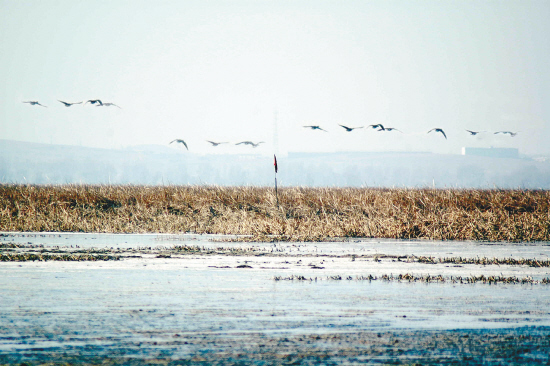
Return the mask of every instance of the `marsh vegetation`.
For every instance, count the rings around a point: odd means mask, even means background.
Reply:
[[[382,189],[370,188],[279,188],[279,206],[277,206],[274,189],[266,187],[171,186],[116,186],[62,185],[58,186],[0,185],[0,231],[57,232],[147,233],[153,232],[172,233],[201,233],[247,235],[243,240],[264,241],[316,241],[347,237],[366,237],[412,239],[514,241],[550,241],[550,191],[537,190]]]

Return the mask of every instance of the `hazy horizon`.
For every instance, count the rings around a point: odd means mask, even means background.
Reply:
[[[550,40],[550,3],[543,1],[486,1],[470,2],[392,1],[228,1],[117,1],[77,2],[65,0],[46,2],[0,0],[0,44],[2,51],[0,74],[4,84],[0,91],[0,138],[33,142],[112,148],[148,144],[167,145],[177,137],[186,140],[191,151],[199,153],[243,153],[361,151],[422,151],[459,155],[461,147],[514,147],[524,154],[550,154],[550,108],[545,102],[550,99]],[[366,126],[379,123],[405,132],[378,132]],[[121,107],[97,107],[85,101],[93,99],[114,103]],[[233,145],[245,140],[266,142],[256,148]],[[516,137],[493,133],[501,130],[520,131]],[[327,132],[305,129],[303,125],[321,125]],[[338,124],[364,127],[347,133]],[[439,133],[427,131],[438,126],[447,133],[447,140]],[[214,148],[206,140],[232,142]],[[473,137],[464,130],[489,131]],[[58,100],[84,103],[65,107]],[[48,108],[21,102],[37,100]]]

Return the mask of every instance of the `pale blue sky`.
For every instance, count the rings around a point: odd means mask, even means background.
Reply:
[[[492,147],[518,147],[523,154],[550,153],[550,108],[548,104],[550,93],[550,2],[546,1],[194,1],[0,1],[0,138],[37,142],[104,147],[120,147],[142,144],[166,144],[176,138],[186,139],[191,150],[199,153],[251,151],[268,154],[273,152],[274,115],[277,110],[278,132],[278,151],[428,151],[459,154],[461,146]],[[339,125],[366,126],[375,122],[398,128],[407,134],[361,129],[347,134]],[[122,109],[79,104],[66,109],[57,99],[76,102],[97,98],[120,105]],[[205,140],[238,142],[244,140],[267,141],[257,149],[231,145],[212,148]],[[515,138],[491,133],[498,130],[521,131]],[[435,126],[445,129],[449,139],[427,131]],[[491,131],[479,137],[470,137],[464,129]],[[302,125],[320,125],[330,133],[306,130]],[[39,100],[48,109],[21,103],[28,100]]]

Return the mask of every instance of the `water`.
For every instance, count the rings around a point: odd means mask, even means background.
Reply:
[[[208,248],[227,247],[244,247],[267,248],[275,247],[282,252],[292,254],[333,254],[337,255],[350,254],[375,254],[398,255],[436,256],[452,256],[459,255],[471,257],[514,257],[548,259],[550,255],[550,242],[517,243],[497,242],[453,241],[406,240],[384,239],[353,239],[337,242],[305,243],[256,243],[222,242],[222,240],[239,238],[233,235],[185,234],[113,234],[91,233],[0,233],[0,244],[9,243],[43,245],[47,247],[77,247],[85,249],[90,248],[113,248],[117,249],[170,247],[176,245],[194,245]]]
[[[529,327],[550,327],[550,285],[538,284],[483,284],[421,283],[327,279],[331,274],[354,275],[369,273],[421,273],[440,274],[497,273],[543,277],[550,275],[548,268],[534,268],[522,266],[453,266],[395,262],[353,261],[343,255],[380,253],[396,255],[478,256],[546,259],[550,253],[549,243],[524,244],[379,240],[362,240],[336,243],[278,243],[280,257],[260,256],[242,257],[191,255],[169,258],[145,257],[103,262],[0,262],[0,355],[44,349],[82,349],[93,346],[96,353],[126,345],[138,353],[147,351],[140,345],[145,342],[157,352],[164,349],[174,357],[183,357],[193,352],[191,348],[171,346],[172,339],[199,334],[230,338],[245,334],[297,335],[418,330],[492,329]],[[274,248],[273,244],[220,243],[219,236],[194,235],[46,234],[4,234],[0,238],[0,243],[18,243],[56,247],[102,247],[131,248],[179,245],[256,247],[265,249]],[[273,276],[287,276],[301,273],[313,281],[275,281]],[[307,263],[312,261],[324,268],[314,269]],[[244,262],[253,268],[236,268]]]

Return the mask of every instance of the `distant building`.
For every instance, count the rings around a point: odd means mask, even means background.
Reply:
[[[462,155],[469,155],[489,157],[504,158],[519,158],[519,150],[516,148],[482,148],[466,147],[462,147]]]

